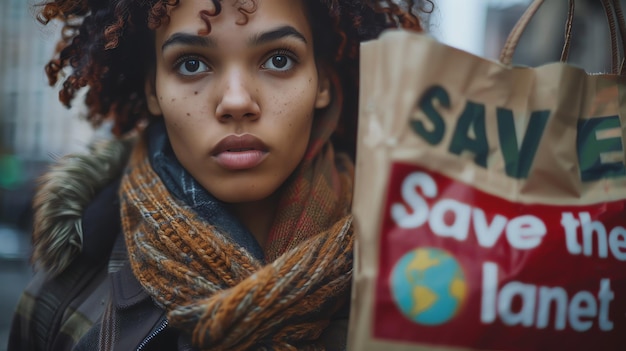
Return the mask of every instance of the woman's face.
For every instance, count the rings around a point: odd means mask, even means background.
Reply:
[[[223,0],[221,13],[210,18],[211,31],[208,36],[197,34],[208,28],[199,11],[212,9],[211,0],[183,0],[170,11],[170,19],[156,30],[156,77],[145,85],[149,109],[152,114],[163,115],[170,140],[176,157],[201,185],[220,200],[231,203],[253,202],[264,199],[274,193],[300,163],[308,145],[315,108],[324,108],[330,103],[330,89],[328,79],[319,77],[314,57],[311,29],[302,2],[291,0],[258,0],[256,11],[245,17],[238,9],[254,5],[248,0]]]

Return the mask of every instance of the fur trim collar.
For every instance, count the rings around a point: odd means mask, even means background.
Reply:
[[[33,247],[32,261],[36,269],[43,269],[54,275],[62,272],[81,251],[83,242],[82,217],[85,208],[102,188],[110,182],[121,175],[135,140],[135,138],[102,141],[91,145],[88,153],[69,155],[62,158],[55,164],[39,179],[39,186],[33,202],[34,214]]]

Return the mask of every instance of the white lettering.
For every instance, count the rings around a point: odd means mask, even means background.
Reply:
[[[614,299],[614,294],[610,288],[610,279],[602,279],[600,285],[600,289],[598,295],[600,301],[599,316],[599,326],[601,330],[605,331],[609,331],[613,329],[613,322],[609,320],[609,306],[610,302]]]
[[[537,217],[530,215],[523,215],[512,219],[507,225],[506,230],[506,235],[508,240],[512,246],[518,249],[531,249],[537,247],[541,242],[547,231],[545,224]]]
[[[487,218],[488,216],[483,209],[454,199],[441,199],[433,203],[431,209],[425,198],[435,198],[438,194],[437,184],[431,176],[422,172],[413,172],[406,177],[402,183],[401,188],[402,202],[393,203],[390,208],[391,217],[398,227],[406,229],[414,229],[428,223],[430,230],[436,235],[442,237],[453,238],[459,241],[465,241],[472,229],[480,246],[488,248],[493,247],[505,231],[508,244],[517,249],[526,250],[538,247],[546,233],[546,225],[538,218],[531,215],[524,215],[516,217],[510,220],[501,214],[495,213],[490,223]]]
[[[602,222],[596,221],[592,221],[589,212],[580,212],[579,216],[582,229],[583,245],[583,254],[586,256],[591,256],[593,248],[592,238],[594,232],[596,232],[598,256],[605,259],[608,255],[607,240],[607,235],[606,230]]]
[[[508,219],[500,214],[496,214],[492,220],[491,224],[487,223],[487,219],[483,210],[479,208],[475,208],[472,213],[473,215],[472,219],[473,221],[476,234],[479,245],[486,247],[492,247],[500,236],[507,224]]]
[[[567,292],[562,287],[539,287],[539,303],[536,326],[540,329],[546,328],[549,323],[550,315],[550,306],[553,301],[556,307],[555,316],[555,330],[561,330],[565,329],[566,323],[566,313],[568,298]]]
[[[608,331],[613,329],[614,325],[609,316],[610,303],[614,298],[614,293],[611,289],[609,279],[601,279],[597,297],[591,291],[579,291],[568,300],[568,293],[561,287],[538,286],[533,284],[516,281],[509,281],[500,288],[498,286],[498,267],[496,263],[490,262],[484,262],[482,268],[482,292],[480,312],[481,323],[491,324],[499,320],[505,325],[512,326],[534,327],[538,329],[546,329],[553,322],[553,329],[558,330],[565,330],[568,326],[574,331],[583,332],[592,328],[596,319],[599,330]]]
[[[612,254],[615,258],[621,261],[626,260],[626,252],[622,250],[626,248],[626,230],[620,226],[616,226],[610,231],[609,238],[609,247]]]
[[[533,325],[534,314],[536,298],[536,286],[515,281],[512,281],[503,286],[499,294],[498,301],[498,312],[501,319],[504,324],[512,326],[521,324],[526,327]],[[513,311],[513,301],[516,296],[520,296],[522,303],[521,309],[517,312]]]
[[[595,298],[590,292],[584,291],[580,291],[572,297],[569,307],[569,323],[573,329],[580,332],[585,331],[591,328],[593,324],[592,320],[583,321],[582,318],[586,317],[591,318],[597,316],[597,307]]]
[[[431,230],[437,235],[444,237],[452,237],[460,241],[463,241],[467,239],[470,223],[471,206],[451,199],[442,199],[435,204],[432,208],[429,223]],[[452,220],[451,224],[446,224],[446,215],[447,213],[451,214]]]
[[[621,226],[617,226],[611,229],[607,236],[607,229],[601,221],[593,220],[589,212],[582,212],[578,213],[578,219],[570,212],[562,212],[561,224],[565,230],[566,246],[569,253],[573,255],[579,255],[592,256],[595,245],[597,252],[597,257],[602,258],[607,258],[610,252],[612,256],[618,260],[622,261],[626,261],[626,229]],[[578,239],[579,226],[581,228],[582,240]],[[594,246],[594,237],[596,243]]]
[[[562,213],[561,224],[565,228],[566,242],[566,246],[569,253],[574,255],[578,255],[582,252],[582,248],[579,243],[577,239],[577,230],[580,224],[575,218],[573,214],[569,212]]]
[[[425,196],[431,198],[437,196],[437,187],[435,182],[428,174],[420,172],[414,172],[407,176],[403,182],[401,190],[403,198],[412,211],[407,211],[404,204],[394,203],[391,207],[391,215],[397,225],[402,228],[416,228],[424,224],[428,218],[429,210],[428,206],[424,199],[416,192],[416,188],[420,188]]]
[[[486,324],[493,323],[496,319],[496,304],[498,284],[497,277],[497,272],[498,268],[495,263],[485,262],[483,266],[482,297],[481,298],[481,321]]]

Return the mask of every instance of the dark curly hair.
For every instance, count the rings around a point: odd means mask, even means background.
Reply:
[[[88,109],[86,118],[96,127],[107,116],[114,118],[114,134],[121,135],[135,129],[148,115],[144,93],[145,78],[154,63],[154,29],[168,19],[167,14],[168,8],[177,5],[180,0],[51,0],[41,4],[38,19],[43,25],[53,20],[60,20],[64,26],[55,57],[45,66],[50,85],[55,85],[60,77],[64,77],[63,85],[59,93],[60,102],[69,107],[79,90],[86,88],[85,102]],[[343,119],[334,138],[338,148],[353,152],[356,126],[358,82],[359,43],[377,37],[384,29],[398,27],[418,31],[422,30],[419,13],[432,11],[432,3],[428,0],[303,0],[307,6],[314,37],[315,54],[317,59],[334,65],[339,73],[344,93]],[[216,11],[205,16],[214,16],[220,12],[222,0],[212,0]],[[250,10],[241,7],[240,11],[245,15]],[[68,76],[62,76],[69,66]],[[209,32],[210,21],[205,19]]]

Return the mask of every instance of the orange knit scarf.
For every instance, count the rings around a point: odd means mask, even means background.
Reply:
[[[198,215],[174,200],[150,165],[144,143],[140,141],[132,156],[120,190],[123,229],[134,274],[155,300],[165,308],[171,325],[191,334],[193,344],[201,349],[222,350],[242,350],[263,345],[270,349],[317,348],[315,343],[337,309],[348,301],[352,267],[353,234],[350,210],[352,192],[353,166],[347,157],[335,156],[331,144],[327,142],[314,157],[305,158],[286,187],[270,235],[266,254],[268,264],[264,265],[236,244],[202,220]]]

